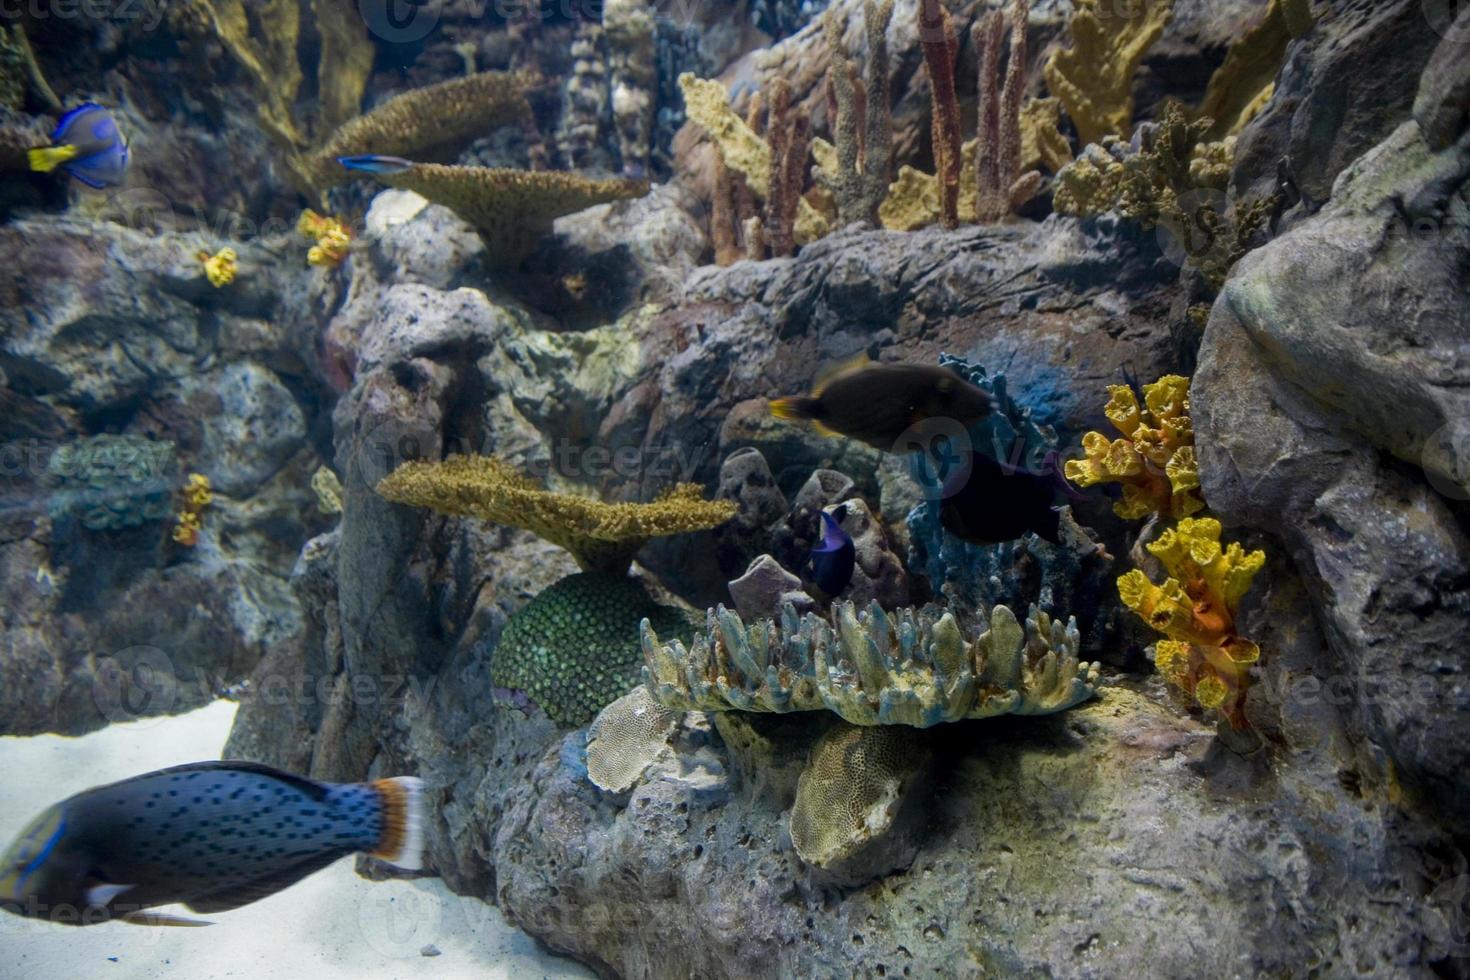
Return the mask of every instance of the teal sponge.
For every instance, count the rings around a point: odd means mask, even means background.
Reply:
[[[585,572],[567,576],[545,590],[509,619],[493,655],[491,677],[495,686],[523,691],[557,723],[578,726],[588,723],[603,707],[629,691],[639,680],[643,663],[639,624],[646,617],[661,637],[664,629],[687,640],[692,636],[692,624],[681,610],[656,603],[638,581],[620,574]]]

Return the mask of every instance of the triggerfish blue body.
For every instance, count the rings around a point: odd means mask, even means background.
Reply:
[[[855,567],[855,547],[852,538],[844,531],[839,522],[846,517],[845,507],[838,505],[835,515],[826,511],[820,512],[823,529],[822,541],[810,552],[814,583],[828,598],[834,598],[843,592],[851,582]]]
[[[202,925],[209,923],[145,911],[158,906],[181,902],[196,913],[216,913],[242,906],[275,893],[344,856],[363,850],[408,871],[420,868],[424,825],[422,783],[409,776],[355,784],[323,783],[259,764],[225,761],[178,766],[87,790],[52,806],[35,819],[0,860],[0,906],[11,913],[73,925],[89,925],[115,918],[139,924]]]
[[[51,135],[49,146],[32,149],[27,153],[31,171],[48,173],[59,169],[90,187],[99,189],[121,184],[129,162],[129,147],[110,111],[94,103],[84,103],[66,112]]]

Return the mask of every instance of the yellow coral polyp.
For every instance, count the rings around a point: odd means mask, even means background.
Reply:
[[[348,254],[351,241],[351,233],[342,221],[334,217],[321,215],[308,208],[299,218],[297,228],[300,234],[317,242],[308,250],[308,263],[313,266],[339,265]]]
[[[225,247],[212,255],[205,251],[198,252],[198,259],[202,264],[208,281],[214,288],[220,288],[234,281],[237,273],[237,254],[231,247]]]
[[[199,473],[191,473],[188,478],[184,490],[184,497],[188,509],[196,512],[213,502],[212,485],[207,476]]]
[[[1183,519],[1203,509],[1188,398],[1189,378],[1171,374],[1144,388],[1144,406],[1140,406],[1134,391],[1128,385],[1111,385],[1104,415],[1124,437],[1114,440],[1099,432],[1088,432],[1081,441],[1085,459],[1067,461],[1065,475],[1082,487],[1114,482],[1122,485],[1122,499],[1113,505],[1115,513],[1126,520],[1140,519],[1156,513]]]
[[[1161,585],[1153,583],[1141,570],[1132,570],[1118,579],[1119,594],[1125,605],[1166,638],[1155,645],[1155,663],[1165,680],[1193,695],[1202,707],[1223,712],[1236,727],[1244,727],[1240,696],[1248,685],[1250,665],[1259,660],[1259,646],[1236,633],[1235,622],[1239,603],[1266,562],[1264,551],[1248,552],[1235,542],[1222,546],[1220,522],[1211,518],[1184,519],[1146,547],[1164,566],[1169,576]]]
[[[202,526],[199,514],[195,511],[185,510],[178,517],[172,533],[172,540],[180,544],[191,547],[197,543]]]

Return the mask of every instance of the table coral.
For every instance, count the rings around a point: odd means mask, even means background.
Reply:
[[[639,197],[648,192],[647,182],[623,178],[597,179],[574,173],[490,168],[417,163],[400,171],[373,175],[387,185],[413,191],[456,212],[479,231],[487,249],[487,261],[507,267],[515,266],[529,253],[538,240],[551,231],[555,219],[599,204]]]
[[[1113,505],[1117,516],[1133,521],[1156,513],[1179,520],[1203,510],[1189,402],[1189,379],[1173,374],[1143,387],[1144,403],[1141,407],[1132,389],[1126,385],[1110,386],[1110,399],[1103,413],[1124,437],[1111,440],[1102,432],[1087,432],[1082,442],[1086,458],[1065,463],[1066,477],[1083,487],[1115,482],[1122,486],[1122,499]]]
[[[1173,0],[1155,0],[1134,4],[1110,5],[1101,11],[1098,0],[1076,0],[1074,13],[1068,26],[1072,46],[1055,50],[1043,68],[1049,91],[1061,100],[1084,145],[1098,142],[1108,135],[1125,135],[1131,131],[1134,102],[1132,93],[1134,77],[1146,53],[1173,17]]]
[[[650,538],[712,528],[731,518],[737,509],[732,501],[706,501],[698,484],[678,484],[650,503],[606,503],[591,497],[546,490],[516,470],[514,466],[497,456],[452,456],[441,462],[408,462],[379,482],[377,492],[390,501],[527,529],[568,550],[585,571],[625,572],[635,554]]]
[[[1034,609],[1024,628],[1005,605],[991,609],[988,628],[972,642],[965,639],[953,615],[932,606],[886,613],[874,602],[861,612],[850,602],[837,602],[828,619],[809,613],[799,617],[789,602],[784,605],[779,622],[766,619],[747,625],[737,614],[720,606],[708,612],[705,629],[688,646],[680,639],[663,640],[652,622],[642,625],[643,681],[659,704],[685,710],[777,712],[830,710],[854,725],[903,725],[923,728],[946,722],[1008,714],[1044,714],[1063,710],[1092,697],[1098,685],[1097,665],[1079,661],[1076,623],[1063,624]]]
[[[1221,547],[1221,523],[1211,518],[1184,519],[1146,547],[1162,562],[1168,576],[1162,585],[1154,584],[1142,570],[1132,570],[1117,580],[1122,602],[1167,638],[1155,646],[1155,664],[1166,680],[1192,695],[1201,706],[1222,712],[1237,729],[1245,726],[1242,709],[1249,668],[1260,656],[1259,646],[1235,633],[1238,605],[1266,561],[1264,551],[1246,552],[1237,542]]]
[[[647,621],[670,633],[687,635],[691,628],[681,609],[656,604],[639,582],[621,574],[586,572],[569,575],[543,591],[509,619],[492,656],[491,678],[495,686],[524,692],[558,724],[580,726],[593,719],[598,711],[636,686],[642,661],[639,639],[640,622]]]
[[[622,792],[632,787],[651,762],[662,752],[679,723],[681,713],[664,707],[653,700],[646,687],[640,684],[602,709],[588,730],[586,752],[589,779],[600,788],[612,792]]]

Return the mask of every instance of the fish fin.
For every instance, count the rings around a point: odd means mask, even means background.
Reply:
[[[273,777],[296,787],[306,793],[317,803],[326,800],[329,789],[327,785],[312,779],[262,763],[242,760],[215,760],[181,765],[141,775],[113,785],[122,785],[135,779],[153,778],[159,775],[198,771],[238,771]]]
[[[211,914],[232,910],[270,896],[287,888],[311,874],[324,868],[352,852],[348,849],[334,848],[323,853],[311,856],[295,864],[259,877],[187,899],[183,902],[190,910],[204,914]]]
[[[88,112],[93,111],[103,110],[103,107],[96,103],[90,102],[84,102],[65,112],[60,118],[51,136],[52,142],[58,142],[64,139],[66,133],[78,117]]]
[[[818,374],[813,384],[812,396],[819,399],[825,390],[835,381],[840,378],[853,373],[869,366],[873,362],[865,351],[843,361],[830,365]]]
[[[104,189],[109,186],[108,182],[98,179],[86,173],[77,170],[68,165],[63,165],[62,170],[70,176],[87,186],[93,189]]]
[[[110,883],[98,883],[87,888],[85,894],[88,905],[93,906],[105,906],[118,896],[136,886],[133,885],[122,885]]]
[[[58,167],[75,158],[77,154],[77,147],[69,145],[34,148],[28,151],[28,164],[31,171],[42,173],[50,173]]]
[[[403,158],[385,155],[367,154],[363,155],[337,157],[337,162],[347,170],[375,174],[392,174],[401,173],[413,167],[413,162]]]
[[[776,398],[769,402],[768,406],[771,413],[775,418],[785,421],[803,421],[810,420],[816,403],[814,399],[798,396]]]
[[[204,927],[214,925],[212,921],[194,919],[146,910],[141,910],[127,913],[118,917],[119,921],[134,925],[147,926],[190,927]]]
[[[813,427],[817,433],[825,437],[829,437],[833,438],[842,437],[843,434],[832,429],[820,422],[813,420]]]
[[[377,847],[370,855],[404,870],[416,871],[422,868],[425,816],[424,783],[418,777],[397,777],[372,782],[368,785],[378,793],[383,806],[384,831]]]

